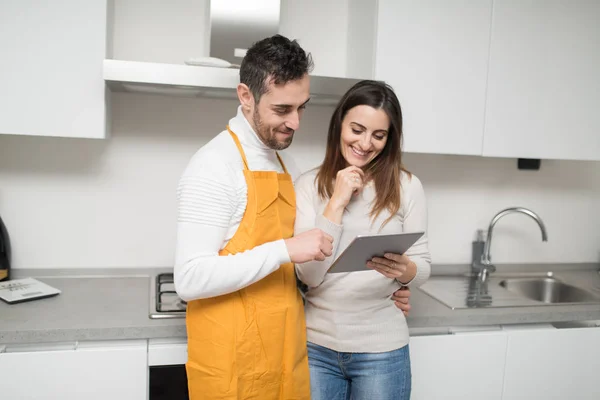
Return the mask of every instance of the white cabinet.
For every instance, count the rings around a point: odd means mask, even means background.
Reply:
[[[506,334],[502,332],[470,332],[450,335],[417,336],[410,339],[410,350],[412,377],[412,394],[411,399],[418,400],[442,399],[479,400],[501,400],[505,364],[506,344]]]
[[[403,113],[405,142],[404,150],[408,152],[448,154],[481,155],[484,124],[485,95],[492,5],[492,0],[463,0],[457,1],[435,0],[379,0],[375,68],[375,78],[389,83],[394,89],[400,101]]]
[[[463,0],[459,1],[429,0],[416,2],[407,0],[380,0],[378,5],[375,65],[375,78],[391,83],[399,97],[404,116],[405,152],[478,155],[495,157],[600,160],[600,120],[594,117],[600,105],[600,80],[597,73],[600,66],[600,2],[584,0],[533,0],[525,2],[517,0]]]
[[[600,2],[585,0],[494,0],[483,156],[593,160],[600,160],[600,120],[597,115],[600,104],[600,23]]]
[[[0,375],[2,383],[0,391],[2,399],[35,400],[78,400],[82,399],[91,400],[145,400],[147,396],[147,341],[137,341],[80,343],[75,350],[72,345],[53,344],[44,346],[38,345],[6,346],[5,352],[0,354]]]
[[[107,0],[84,1],[70,0],[51,2],[36,0],[2,0],[0,4],[0,134],[10,134],[94,138],[106,138],[106,91],[102,73],[103,61],[107,54]]]
[[[411,337],[410,348],[412,375],[412,399],[510,400],[531,399],[572,399],[591,400],[600,398],[600,389],[595,371],[600,371],[600,327],[556,329],[550,325],[536,324],[522,327],[508,326],[499,331],[477,332],[467,332],[445,335],[417,336]]]
[[[575,329],[542,329],[508,332],[508,342],[503,400],[532,399],[562,399],[595,400],[600,398],[600,386],[598,382],[598,371],[600,371],[600,328],[579,328]]]

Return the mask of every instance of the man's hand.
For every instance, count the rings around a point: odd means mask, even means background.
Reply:
[[[318,228],[314,228],[314,229],[307,231],[285,240],[290,258],[293,263],[300,264],[316,260],[321,261],[332,254],[332,244],[333,238]]]
[[[402,287],[393,294],[392,299],[397,307],[402,310],[405,316],[408,316],[411,307],[409,303],[410,291],[409,287]]]

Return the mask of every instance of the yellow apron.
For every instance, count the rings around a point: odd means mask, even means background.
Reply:
[[[258,282],[236,292],[212,298],[192,301],[187,304],[188,361],[186,365],[190,400],[211,399],[303,400],[310,399],[309,376],[306,343],[306,331],[302,299],[297,288],[293,263],[288,263]],[[295,194],[292,180],[278,154],[284,173],[249,170],[246,157],[238,138],[228,127],[229,132],[236,143],[244,164],[244,174],[247,185],[247,207],[239,227],[234,236],[219,254],[224,256],[243,252],[265,243],[292,236],[295,219]],[[244,269],[243,264],[236,268]]]

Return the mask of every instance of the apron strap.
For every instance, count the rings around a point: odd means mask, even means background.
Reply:
[[[227,129],[232,137],[237,147],[242,158],[245,170],[249,170],[249,168],[247,160],[245,153],[237,136],[227,125]]]
[[[232,137],[239,151],[243,161],[245,169],[249,171],[249,168],[247,160],[245,153],[237,136],[230,128],[231,127],[227,126],[228,131]],[[287,168],[285,166],[279,154],[276,151],[276,155],[283,169],[285,174],[288,174]]]
[[[283,169],[285,174],[289,174],[286,167],[285,168],[285,163],[284,165],[283,161],[280,156],[279,153],[276,152],[277,157]]]

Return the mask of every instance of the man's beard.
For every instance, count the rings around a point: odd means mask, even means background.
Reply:
[[[264,126],[260,117],[257,109],[255,109],[252,118],[255,129],[258,136],[265,145],[271,149],[276,150],[283,150],[290,146],[292,142],[294,130],[287,130],[291,131],[291,135],[288,136],[284,142],[280,142],[276,139],[274,134],[271,136],[271,130],[268,126]]]

